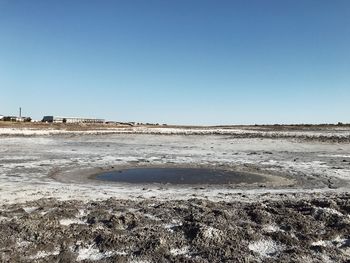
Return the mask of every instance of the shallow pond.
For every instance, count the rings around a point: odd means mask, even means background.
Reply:
[[[150,184],[154,183],[169,184],[237,184],[244,183],[249,184],[266,182],[266,178],[260,175],[237,172],[225,170],[198,168],[133,168],[131,169],[126,169],[107,172],[97,175],[95,179],[99,180],[139,184]]]

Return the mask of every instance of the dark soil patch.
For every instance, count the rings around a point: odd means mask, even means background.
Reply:
[[[307,262],[323,262],[326,257],[335,262],[345,262],[349,257],[350,241],[350,196],[346,194],[318,198],[291,199],[285,198],[279,201],[259,201],[250,203],[236,202],[213,202],[195,199],[184,201],[162,201],[148,200],[136,201],[111,199],[96,202],[64,201],[48,199],[22,204],[4,206],[0,212],[0,262],[74,262],[80,260],[84,262],[121,262],[137,261],[160,262]],[[260,253],[251,246],[266,241],[280,249]],[[85,253],[90,255],[89,259],[81,256]],[[71,223],[67,225],[67,219],[72,219]],[[37,207],[28,211],[27,207]]]

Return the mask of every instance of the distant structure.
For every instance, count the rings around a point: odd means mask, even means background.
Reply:
[[[19,111],[19,115],[17,116],[8,116],[0,115],[0,121],[15,122],[30,122],[32,121],[31,117],[22,117],[22,111],[20,106]]]
[[[32,121],[31,117],[23,117],[19,118],[18,116],[0,116],[0,121],[17,122],[30,122]]]
[[[24,122],[26,118],[23,117],[22,119],[22,110],[20,106],[19,108],[19,115],[16,119],[17,122]]]
[[[4,121],[8,121],[15,122],[17,121],[18,117],[14,116],[3,116],[2,120]]]
[[[66,117],[48,116],[44,116],[42,120],[42,122],[55,123],[88,123],[95,124],[100,123],[100,124],[105,122],[105,120],[104,119],[90,118],[72,117]]]

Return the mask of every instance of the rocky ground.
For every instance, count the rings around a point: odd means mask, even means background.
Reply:
[[[0,212],[0,258],[2,262],[169,262],[347,262],[350,258],[350,194],[331,195],[313,195],[295,198],[280,194],[280,200],[269,200],[267,195],[262,202],[214,202],[196,199],[177,201],[159,201],[155,199],[138,201],[120,200],[112,198],[102,201],[85,202],[77,201],[58,201],[54,199],[42,199],[20,205],[16,204],[3,206]]]

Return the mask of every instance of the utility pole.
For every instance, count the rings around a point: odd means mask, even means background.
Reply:
[[[21,106],[19,109],[19,117],[21,120]]]

